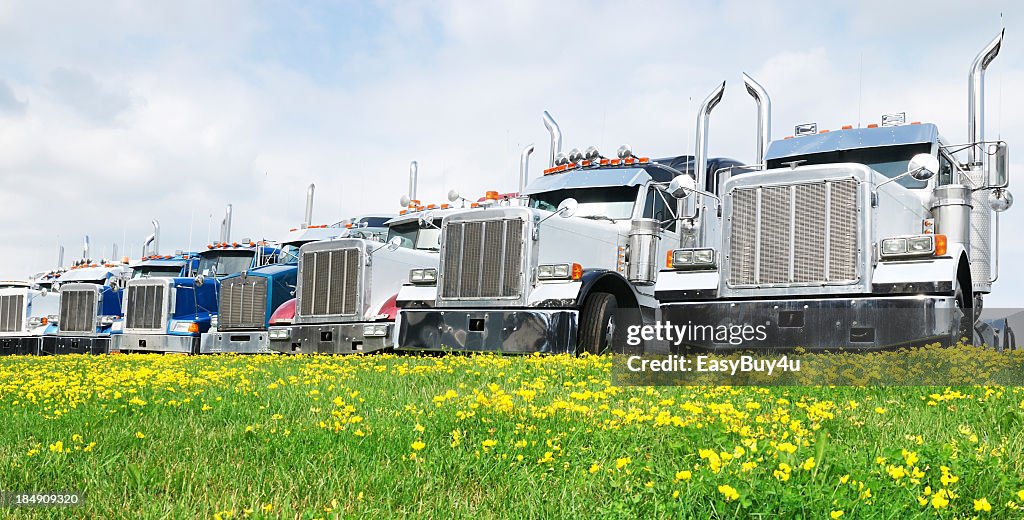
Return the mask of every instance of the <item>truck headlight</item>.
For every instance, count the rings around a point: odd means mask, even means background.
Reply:
[[[700,249],[676,249],[669,252],[667,256],[667,267],[671,269],[679,269],[710,268],[715,266],[715,250],[708,248],[702,248]]]
[[[38,327],[43,324],[43,318],[38,316],[29,317],[27,322],[29,328],[34,328]]]
[[[290,328],[284,327],[279,328],[271,328],[269,331],[269,338],[272,340],[286,340],[290,339]]]
[[[412,269],[410,272],[410,282],[414,284],[431,284],[436,283],[437,277],[437,270],[433,268],[428,268],[424,269]]]
[[[539,265],[537,271],[537,278],[540,280],[579,280],[582,275],[582,266],[577,263],[567,264],[547,264]]]
[[[112,316],[106,315],[99,317],[99,322],[101,326],[109,326],[113,324],[116,319],[118,319],[118,316]]]
[[[947,239],[945,235],[937,234],[926,234],[901,237],[893,237],[882,240],[879,247],[880,255],[883,259],[893,259],[945,255],[947,251]]]
[[[185,321],[180,321],[174,323],[171,330],[172,332],[187,333],[195,333],[199,332],[199,328],[198,323]]]
[[[211,328],[218,328],[219,322],[219,317],[218,315],[214,315],[212,316],[211,317]]]
[[[388,324],[367,324],[363,326],[363,333],[364,337],[383,337],[387,335],[388,328]]]

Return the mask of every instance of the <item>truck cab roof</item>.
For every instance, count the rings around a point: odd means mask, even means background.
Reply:
[[[818,133],[785,138],[771,142],[765,154],[765,161],[773,161],[777,162],[781,159],[791,158],[820,153],[911,144],[938,143],[940,139],[937,126],[930,123],[881,127],[854,128],[834,131],[824,131]]]
[[[944,143],[935,124],[913,124],[881,127],[874,125],[864,128],[851,128],[790,137],[772,142],[765,155],[765,162],[768,170],[794,165],[799,166],[846,163],[862,164],[891,179],[905,172],[912,157],[918,153],[938,154]],[[905,177],[898,180],[899,184],[907,188],[922,188],[928,186],[928,182]],[[938,172],[945,179],[951,176],[951,171]]]

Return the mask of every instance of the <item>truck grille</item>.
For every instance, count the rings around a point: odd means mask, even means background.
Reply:
[[[441,298],[458,299],[519,297],[522,290],[523,227],[524,223],[520,218],[481,221],[453,222],[446,224],[443,239]]]
[[[22,331],[22,324],[25,312],[24,303],[24,294],[9,294],[7,295],[0,295],[0,332],[18,332]]]
[[[831,283],[838,284],[855,282],[859,277],[857,269],[858,237],[857,182],[854,178],[779,186],[739,188],[732,192],[729,255],[729,286],[777,286]]]
[[[300,314],[304,316],[319,316],[354,315],[358,312],[360,279],[362,264],[360,249],[355,248],[305,252],[301,259],[301,273],[299,299]]]
[[[165,285],[128,285],[127,292],[127,308],[125,329],[164,329],[163,316],[163,309],[165,294]]]
[[[61,332],[95,332],[96,328],[97,310],[97,292],[95,286],[90,286],[83,288],[77,288],[65,287],[60,290],[60,297],[59,328]]]
[[[222,330],[241,329],[266,329],[266,310],[268,291],[268,279],[260,276],[247,277],[239,276],[226,279],[222,282],[220,291],[219,318],[218,328]]]

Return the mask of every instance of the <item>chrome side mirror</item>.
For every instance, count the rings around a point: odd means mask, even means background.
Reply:
[[[407,195],[403,195],[400,199],[400,206],[403,207],[407,207],[411,204],[411,200],[409,196]]]
[[[990,187],[1003,188],[1007,187],[1009,183],[1008,175],[1009,173],[1008,145],[1004,142],[999,142],[990,146],[990,153],[993,157],[993,168],[990,173],[989,184]]]
[[[674,197],[679,199],[687,197],[690,192],[696,191],[696,180],[691,176],[687,174],[682,174],[674,177],[670,182],[667,189],[668,193]]]
[[[572,216],[576,213],[579,204],[577,200],[573,198],[567,198],[562,201],[557,208],[556,212],[559,216],[563,218],[567,218]]]
[[[386,246],[389,251],[395,251],[401,247],[402,243],[402,239],[399,237],[395,237],[388,241]]]
[[[195,276],[195,283],[196,287],[201,287],[204,285],[205,281],[205,277],[204,275],[200,273]]]
[[[1011,193],[1004,188],[997,188],[990,192],[988,201],[991,209],[996,212],[1001,212],[1005,211],[1011,207],[1014,199]]]
[[[447,197],[450,202],[455,202],[460,201],[461,197],[458,191],[454,189],[453,189],[448,192]]]
[[[910,175],[915,179],[921,181],[926,181],[935,175],[938,171],[940,167],[938,158],[932,154],[922,153],[914,156],[910,161],[908,166]]]

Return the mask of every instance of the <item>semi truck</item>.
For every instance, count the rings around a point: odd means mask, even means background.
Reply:
[[[1010,208],[1007,143],[984,136],[984,72],[1001,49],[1002,31],[976,57],[969,72],[968,144],[950,144],[933,124],[906,121],[905,114],[884,115],[880,124],[819,131],[814,123],[797,126],[794,135],[772,142],[760,157],[761,170],[725,179],[719,193],[711,193],[694,178],[681,179],[668,190],[685,201],[704,201],[721,212],[722,233],[712,236],[714,241],[674,250],[659,274],[656,290],[664,321],[703,332],[680,340],[678,346],[717,350],[741,347],[791,347],[868,350],[936,341],[948,344],[973,339],[975,318],[998,275],[998,213]],[[724,328],[733,332],[762,327],[758,335],[707,334]],[[761,126],[761,138],[768,140],[766,126]]]
[[[39,355],[44,345],[51,349],[57,329],[56,325],[59,308],[59,294],[47,288],[40,288],[28,281],[5,281],[0,284],[0,355]]]
[[[393,347],[398,292],[412,271],[422,278],[427,273],[435,273],[438,262],[438,248],[439,224],[446,215],[457,210],[448,204],[424,205],[416,198],[418,164],[414,161],[410,164],[409,193],[401,200],[405,207],[399,216],[386,222],[387,242],[364,238],[341,238],[304,244],[299,251],[296,298],[294,302],[288,302],[272,314],[269,331],[272,350],[284,353],[313,353],[346,354],[375,352]],[[460,199],[454,192],[449,198]]]
[[[662,237],[676,229],[675,200],[664,192],[671,180],[694,169],[709,168],[715,170],[739,164],[736,160],[720,158],[705,161],[686,155],[655,160],[635,155],[629,145],[620,147],[614,157],[606,157],[595,147],[561,153],[562,132],[553,117],[543,112],[550,143],[549,165],[543,176],[527,183],[527,160],[520,162],[519,206],[472,209],[445,217],[440,230],[440,263],[435,276],[421,283],[419,300],[430,301],[429,309],[406,306],[400,310],[398,341],[400,349],[438,351],[495,351],[515,353],[550,353],[605,352],[624,346],[621,340],[628,322],[653,320],[657,307],[653,289],[659,262],[669,249]]]
[[[276,263],[258,266],[222,279],[218,313],[215,324],[203,337],[201,344],[201,353],[221,353],[228,352],[252,354],[272,352],[268,328],[270,315],[281,305],[295,296],[300,247],[309,243],[349,235],[380,242],[380,237],[387,231],[383,224],[391,217],[384,215],[371,215],[347,219],[331,225],[312,225],[315,184],[310,184],[307,190],[305,218],[301,225],[290,230],[281,242],[281,252]]]
[[[139,278],[127,281],[125,292],[124,318],[120,334],[114,334],[111,350],[120,352],[199,353],[202,333],[207,332],[218,311],[218,300],[222,278],[259,266],[278,262],[279,249],[270,243],[245,239],[239,242],[230,241],[232,209],[228,204],[220,229],[219,241],[207,245],[206,249],[196,254],[195,267],[187,276]]]

